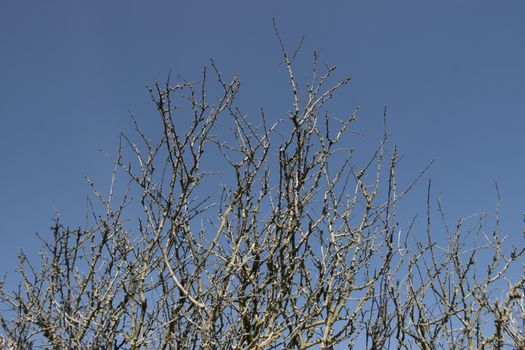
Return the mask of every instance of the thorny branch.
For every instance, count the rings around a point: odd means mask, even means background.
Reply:
[[[349,126],[357,119],[357,110],[344,119],[331,118],[327,108],[331,98],[351,79],[346,77],[326,88],[336,68],[327,66],[321,73],[316,52],[313,56],[313,73],[302,88],[294,73],[295,52],[290,56],[275,25],[293,98],[288,118],[271,123],[263,110],[259,122],[254,124],[235,104],[240,85],[238,77],[225,81],[214,61],[210,66],[219,90],[216,100],[208,99],[208,69],[203,70],[201,82],[156,83],[148,89],[161,120],[162,134],[158,142],[151,141],[132,115],[138,144],[132,136],[122,135],[107,198],[90,182],[103,209],[100,215],[91,203],[92,227],[70,229],[56,219],[50,241],[44,239],[40,262],[37,266],[21,253],[18,288],[12,291],[0,285],[2,347],[10,349],[52,348],[57,349],[333,349],[337,347],[379,349],[484,349],[525,348],[524,321],[524,277],[514,279],[510,273],[522,260],[524,248],[515,248],[508,254],[497,223],[492,235],[485,234],[484,215],[459,221],[454,231],[446,226],[448,242],[436,241],[433,234],[430,181],[428,185],[426,233],[420,239],[413,221],[402,235],[395,208],[410,188],[398,190],[396,175],[400,158],[396,147],[391,147],[387,130],[368,162],[354,159]],[[139,210],[137,226],[132,228],[124,213]],[[118,180],[123,174],[131,182],[120,197]],[[464,233],[466,224],[478,219],[476,231]],[[276,141],[277,130],[288,135],[281,141]],[[225,136],[224,125],[230,123],[231,135]],[[446,215],[438,202],[438,210],[443,220]]]

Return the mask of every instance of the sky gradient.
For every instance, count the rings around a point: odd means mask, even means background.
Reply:
[[[3,164],[0,174],[0,264],[5,272],[13,270],[19,248],[34,252],[38,247],[34,232],[46,234],[57,209],[67,224],[73,227],[83,225],[86,197],[91,191],[82,177],[88,175],[104,188],[109,182],[112,166],[98,148],[112,154],[116,149],[119,132],[132,130],[128,110],[137,115],[147,131],[153,133],[161,127],[144,85],[156,80],[164,81],[170,70],[192,80],[199,79],[201,69],[213,57],[226,77],[238,72],[242,81],[240,100],[247,113],[255,118],[261,106],[273,115],[284,115],[290,108],[289,90],[272,24],[274,16],[283,37],[291,48],[305,35],[299,70],[307,71],[311,50],[318,49],[323,60],[338,67],[338,75],[352,75],[350,86],[333,102],[334,110],[348,113],[360,105],[359,120],[353,127],[375,143],[382,131],[383,106],[388,105],[390,130],[403,158],[400,168],[405,184],[432,160],[436,161],[424,179],[432,178],[434,198],[440,197],[451,220],[485,210],[493,211],[496,204],[494,182],[498,183],[502,199],[503,231],[512,237],[520,238],[525,208],[525,136],[525,44],[525,1],[464,1],[267,1],[263,2],[237,1],[6,1],[0,4],[0,158]],[[425,214],[425,184],[415,189],[405,212]]]

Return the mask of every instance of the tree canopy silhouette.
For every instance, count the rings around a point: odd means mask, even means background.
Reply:
[[[455,227],[445,226],[449,244],[440,244],[432,235],[430,181],[428,187],[426,228],[400,227],[395,208],[413,185],[400,189],[395,179],[399,158],[397,148],[391,145],[387,131],[365,163],[353,159],[351,124],[357,119],[357,110],[345,117],[331,116],[326,106],[350,80],[349,76],[331,84],[336,67],[320,65],[314,51],[310,76],[303,82],[293,73],[296,53],[290,54],[279,37],[290,86],[291,106],[282,119],[270,122],[263,110],[258,118],[248,118],[237,105],[240,78],[225,79],[213,61],[203,71],[200,80],[156,83],[148,89],[160,119],[161,138],[152,140],[133,118],[136,134],[121,136],[109,193],[103,194],[90,182],[99,205],[92,206],[90,227],[71,229],[56,219],[49,238],[44,238],[39,262],[20,254],[19,288],[0,287],[2,346],[9,349],[278,349],[396,348],[401,349],[523,349],[524,277],[509,272],[523,260],[523,242],[512,247],[504,243],[497,225],[488,234],[483,223],[485,214],[460,220]],[[210,90],[218,92],[213,99],[206,96]],[[222,169],[212,168],[219,158]],[[221,137],[229,126],[230,137]],[[116,185],[123,179],[128,186]]]

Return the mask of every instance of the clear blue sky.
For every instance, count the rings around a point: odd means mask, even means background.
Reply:
[[[351,111],[358,104],[361,108],[359,123],[354,128],[369,135],[371,143],[381,131],[383,106],[388,104],[391,132],[404,157],[400,170],[407,180],[432,159],[437,160],[427,177],[432,177],[435,197],[440,195],[452,221],[459,217],[495,207],[494,181],[498,182],[502,198],[503,227],[511,237],[520,237],[525,198],[525,30],[525,1],[456,1],[154,1],[34,1],[4,0],[0,5],[0,213],[0,264],[5,272],[15,266],[17,249],[36,250],[35,232],[47,233],[57,209],[70,226],[82,226],[86,195],[91,193],[82,176],[88,175],[104,186],[110,177],[111,165],[96,149],[114,152],[119,131],[131,130],[127,110],[135,112],[152,132],[159,126],[144,85],[156,79],[163,80],[170,69],[192,79],[198,79],[201,68],[213,56],[226,75],[238,72],[243,82],[241,96],[243,105],[253,117],[261,106],[273,112],[286,113],[288,105],[286,74],[279,64],[281,57],[271,24],[275,16],[285,39],[292,46],[304,34],[306,38],[303,54],[308,58],[312,49],[317,48],[326,62],[337,65],[340,73],[353,76],[350,86],[334,105],[335,109]],[[424,183],[409,200],[411,212],[424,214]]]

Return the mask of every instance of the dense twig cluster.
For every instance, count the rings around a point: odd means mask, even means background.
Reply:
[[[483,349],[524,348],[524,277],[508,279],[510,270],[525,253],[517,248],[506,254],[497,226],[492,235],[486,235],[481,224],[476,232],[464,233],[465,220],[448,232],[448,243],[438,244],[431,233],[429,197],[427,233],[419,240],[410,226],[403,235],[396,218],[397,203],[409,190],[398,190],[396,180],[398,150],[389,148],[387,131],[370,159],[359,167],[347,142],[355,113],[342,120],[329,117],[325,105],[350,78],[324,88],[335,68],[319,73],[316,53],[313,59],[313,74],[302,88],[293,72],[294,57],[281,45],[292,91],[292,108],[287,117],[272,124],[262,112],[259,124],[251,123],[234,103],[241,83],[237,77],[227,82],[212,61],[211,68],[221,90],[215,102],[206,97],[208,72],[205,68],[201,81],[157,84],[149,90],[163,123],[163,137],[155,144],[135,125],[140,144],[123,134],[108,197],[93,188],[104,209],[101,215],[93,208],[93,226],[72,230],[55,221],[52,240],[45,240],[39,265],[20,255],[20,286],[15,292],[0,288],[2,347],[16,349],[46,348],[57,349],[315,349],[357,348],[438,349]],[[129,228],[124,215],[130,203],[139,203],[141,211],[136,230]],[[118,172],[124,172],[131,181],[127,191],[116,203],[115,185]],[[226,176],[218,193],[208,185],[218,176],[211,170],[219,157]],[[215,127],[222,116],[231,122],[232,137],[220,137]],[[182,131],[176,119],[192,120],[187,129]],[[183,111],[174,101],[181,97],[189,107]],[[126,144],[134,158],[124,162]],[[132,193],[139,197],[132,202]]]

